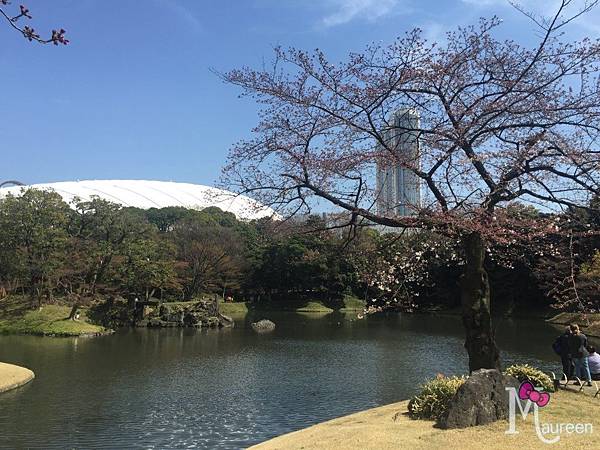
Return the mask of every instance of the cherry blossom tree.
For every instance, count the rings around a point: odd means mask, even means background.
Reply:
[[[26,25],[22,26],[18,25],[24,20],[33,19],[29,9],[23,5],[19,5],[19,9],[17,14],[8,12],[6,7],[12,3],[8,0],[0,0],[0,14],[13,29],[20,33],[31,42],[34,41],[44,44],[51,43],[55,45],[67,45],[70,41],[64,37],[66,32],[63,28],[52,30],[51,36],[48,38],[41,37],[32,27]]]
[[[543,218],[514,217],[505,210],[515,200],[552,212],[564,208],[586,208],[592,195],[600,193],[598,133],[600,129],[599,41],[587,39],[564,43],[563,30],[577,17],[588,12],[597,2],[561,1],[554,15],[544,18],[526,13],[540,30],[532,47],[494,36],[501,22],[498,18],[481,19],[478,24],[447,33],[443,43],[429,43],[418,28],[387,46],[375,44],[339,63],[330,62],[323,52],[276,48],[273,64],[258,70],[246,67],[220,75],[227,82],[237,86],[261,105],[260,118],[252,139],[237,143],[231,150],[223,181],[229,186],[270,205],[286,216],[306,212],[325,201],[348,213],[348,227],[367,223],[402,229],[427,229],[460,240],[465,264],[460,286],[470,370],[501,367],[492,326],[488,277],[484,267],[485,250],[491,242],[508,243],[558,231],[551,214]],[[379,194],[374,178],[375,163],[400,166],[418,178],[422,192],[420,201],[408,206],[415,213],[403,216],[375,208]],[[396,146],[404,137],[418,137],[418,151],[404,152]],[[391,120],[398,111],[418,112],[421,120],[397,122]]]

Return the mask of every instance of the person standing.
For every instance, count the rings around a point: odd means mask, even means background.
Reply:
[[[552,347],[554,350],[561,358],[564,376],[569,380],[572,379],[573,373],[573,363],[572,359],[570,355],[569,344],[569,338],[571,335],[571,331],[569,326],[567,326],[563,334],[557,337]]]
[[[569,345],[569,351],[575,365],[575,374],[581,379],[585,379],[590,387],[591,385],[591,376],[588,363],[588,359],[589,353],[587,349],[587,337],[580,330],[578,324],[571,324],[570,326],[571,334],[568,339]]]

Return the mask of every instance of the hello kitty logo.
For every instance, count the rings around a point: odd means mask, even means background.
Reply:
[[[535,389],[535,388],[531,382],[525,381],[520,386],[518,392],[519,398],[522,400],[529,400],[538,405],[536,406],[542,407],[546,406],[550,400],[550,394],[546,392],[541,392]]]

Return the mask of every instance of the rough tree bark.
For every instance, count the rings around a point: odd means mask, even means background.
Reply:
[[[79,302],[77,299],[72,306],[70,313],[68,317],[68,320],[75,320],[76,315],[79,307]]]
[[[490,291],[488,275],[484,267],[485,253],[485,245],[481,235],[477,233],[471,233],[464,238],[463,243],[465,254],[465,268],[461,280],[462,317],[466,333],[465,347],[469,356],[469,368],[470,372],[483,368],[500,370],[499,350],[495,343],[490,306]]]

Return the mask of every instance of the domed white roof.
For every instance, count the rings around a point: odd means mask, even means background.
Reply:
[[[75,197],[87,202],[94,196],[128,207],[134,207],[144,209],[170,207],[176,206],[199,210],[213,206],[234,214],[239,220],[249,220],[267,217],[279,217],[272,209],[246,196],[235,194],[229,191],[207,186],[187,183],[138,180],[89,180],[86,181],[59,182],[0,188],[0,198],[4,198],[9,192],[18,197],[23,189],[31,188],[43,190],[52,190],[61,195],[66,203],[73,204]]]

